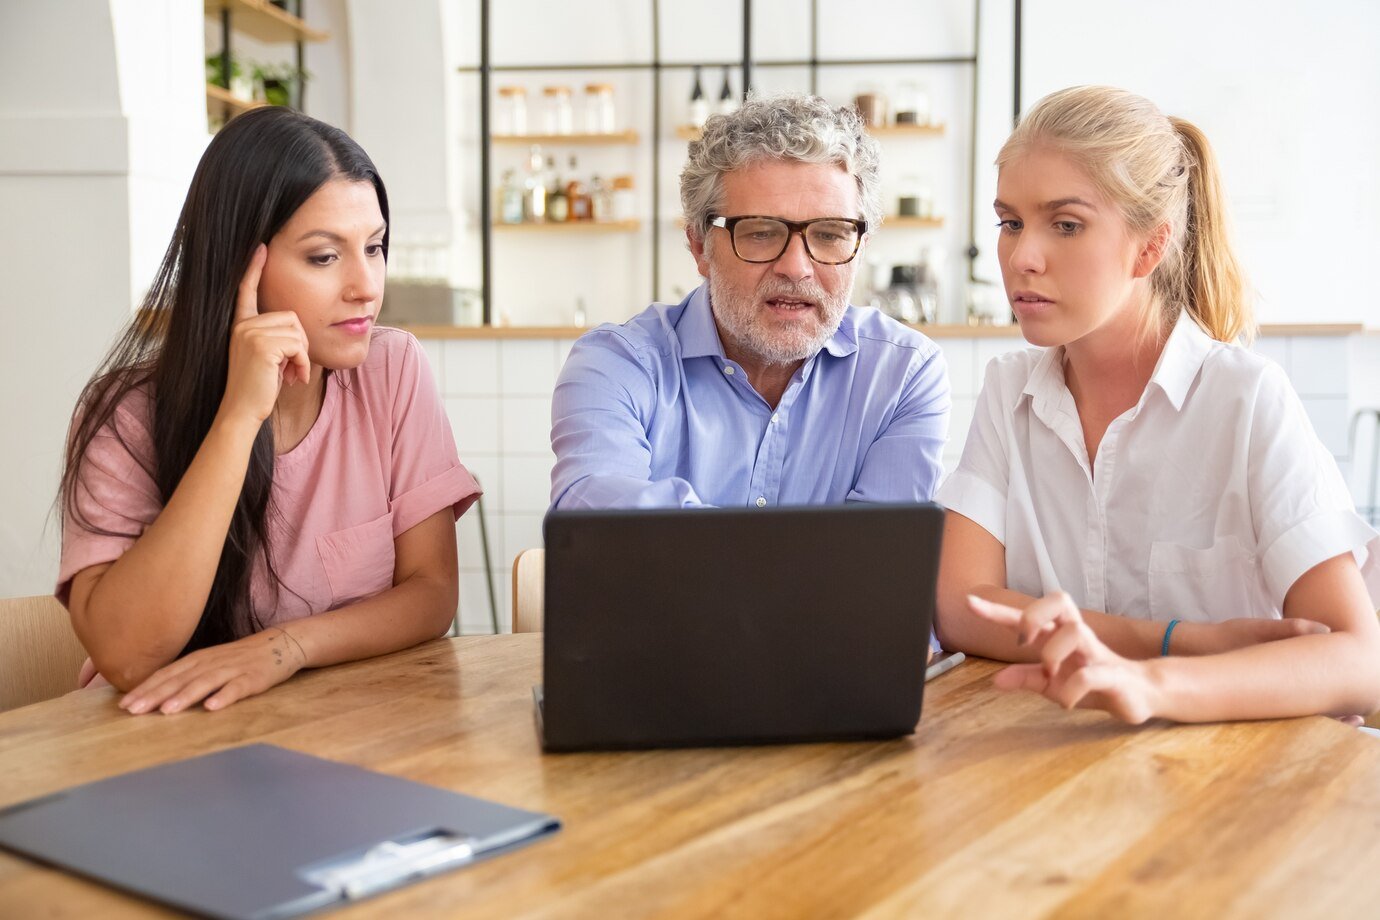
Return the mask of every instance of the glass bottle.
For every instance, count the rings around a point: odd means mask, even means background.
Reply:
[[[514,170],[508,169],[503,174],[499,190],[499,205],[498,209],[499,221],[506,224],[517,224],[523,222],[524,202],[523,190],[517,179]]]
[[[554,157],[549,157],[548,162],[548,184],[546,209],[548,222],[566,222],[569,218],[569,200],[566,193],[565,184],[557,170]]]
[[[689,120],[691,125],[697,128],[702,128],[708,117],[709,112],[708,101],[703,91],[701,79],[701,65],[694,65],[694,81],[689,106]]]
[[[523,217],[526,222],[543,222],[546,217],[546,187],[542,174],[544,162],[540,147],[534,145],[531,149],[526,175],[523,184]]]
[[[600,222],[606,222],[612,220],[612,200],[609,187],[604,183],[598,175],[594,175],[591,181],[589,194],[590,204],[590,219]]]
[[[612,85],[604,83],[592,83],[585,86],[585,132],[592,134],[613,134],[616,130],[616,112],[614,102],[614,89]]]
[[[730,115],[738,109],[740,103],[732,90],[729,75],[729,68],[726,64],[722,70],[722,87],[720,93],[717,110],[719,114]]]
[[[577,166],[577,158],[572,155],[569,162],[570,178],[566,186],[568,221],[586,221],[590,219],[590,198],[586,192],[584,184],[578,179]]]

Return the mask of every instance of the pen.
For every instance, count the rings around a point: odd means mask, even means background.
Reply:
[[[931,664],[927,667],[925,680],[929,681],[951,669],[965,660],[966,656],[963,652],[948,653]]]

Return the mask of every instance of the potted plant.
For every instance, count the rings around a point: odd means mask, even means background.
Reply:
[[[247,102],[254,98],[254,83],[250,75],[245,73],[239,60],[232,57],[230,61],[230,72],[228,81],[224,72],[222,55],[218,53],[206,56],[206,79],[208,83],[228,89],[232,95]]]
[[[254,85],[258,88],[260,99],[272,105],[291,106],[297,96],[295,85],[299,81],[305,82],[310,76],[308,72],[289,64],[257,64],[253,70]]]

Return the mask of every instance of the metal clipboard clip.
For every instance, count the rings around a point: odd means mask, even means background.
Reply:
[[[304,880],[332,893],[339,899],[357,900],[472,861],[477,853],[479,841],[474,837],[437,829],[395,840],[385,841],[370,848],[363,853],[333,859],[302,870],[298,873]]]

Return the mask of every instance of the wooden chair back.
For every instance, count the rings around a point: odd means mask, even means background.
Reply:
[[[515,560],[512,573],[512,633],[537,632],[543,629],[544,603],[544,548],[532,548],[520,552]]]
[[[76,688],[78,672],[87,655],[73,630],[67,610],[52,595],[0,599],[0,712],[56,697]]]

